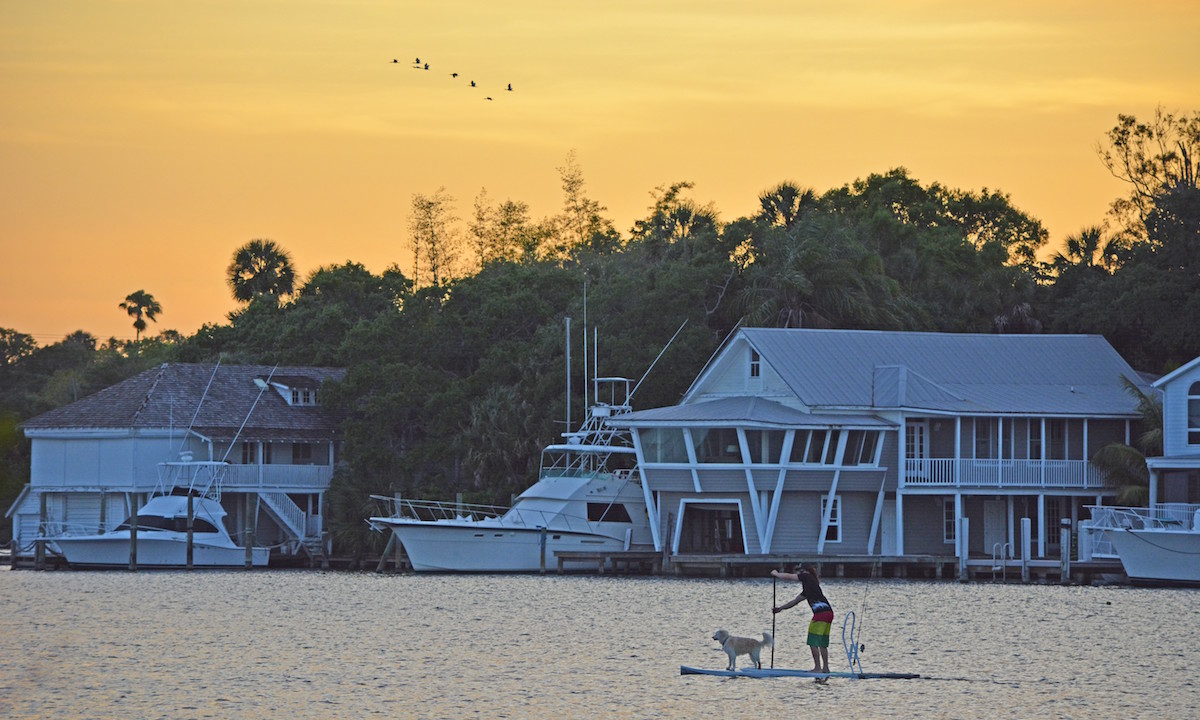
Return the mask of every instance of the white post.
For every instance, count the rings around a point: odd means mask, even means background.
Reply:
[[[1045,512],[1045,496],[1039,493],[1037,506],[1038,516],[1038,542],[1037,557],[1044,558],[1046,554],[1046,536],[1047,532]]]
[[[1021,556],[1022,582],[1028,583],[1030,579],[1030,569],[1029,565],[1031,557],[1032,544],[1031,537],[1032,524],[1031,519],[1026,517],[1021,519]]]
[[[965,583],[969,581],[967,565],[969,542],[969,518],[963,517],[959,519],[959,530],[956,536],[956,542],[959,552],[959,581]]]
[[[1060,580],[1061,584],[1069,584],[1070,580],[1071,530],[1071,521],[1067,518],[1062,518],[1060,522],[1060,543],[1061,565]]]

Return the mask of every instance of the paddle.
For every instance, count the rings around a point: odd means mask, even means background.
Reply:
[[[771,656],[771,668],[774,669],[774,639],[776,630],[775,625],[775,614],[774,610],[776,606],[776,592],[777,578],[772,574],[773,586],[772,611],[772,633]]]

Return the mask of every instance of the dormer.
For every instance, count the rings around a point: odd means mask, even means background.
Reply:
[[[269,381],[264,377],[255,378],[255,384],[261,387],[271,386],[291,407],[314,407],[318,405],[318,392],[319,383],[311,378],[300,376],[276,376],[271,377]]]

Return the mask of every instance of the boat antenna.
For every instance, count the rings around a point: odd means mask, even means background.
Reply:
[[[586,422],[588,403],[588,369],[587,336],[586,330],[587,326],[587,294],[588,278],[586,272],[584,276],[583,299],[583,349],[584,379],[583,388],[584,392],[583,403],[585,410],[585,420]]]
[[[221,359],[219,357],[214,367],[207,384],[197,405],[193,415],[189,422],[187,432],[184,433],[179,447],[176,452],[176,457],[182,451],[196,421],[200,409],[204,402],[221,363]]]
[[[655,359],[647,369],[641,378],[630,392],[625,404],[632,406],[632,399],[635,394],[642,383],[656,364],[686,325],[689,320],[685,319],[668,342],[660,351]]]
[[[565,319],[566,361],[566,425],[569,432],[572,419],[571,414],[571,343],[570,330],[571,320],[570,316],[566,316]]]

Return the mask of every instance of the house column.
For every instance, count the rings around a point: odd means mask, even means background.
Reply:
[[[836,501],[836,492],[839,479],[849,432],[843,429],[839,431],[838,444],[835,454],[835,469],[829,492],[828,499],[823,515],[818,540],[817,551],[818,555],[823,554],[824,544],[833,508]],[[844,513],[845,508],[839,508],[839,512]],[[839,519],[843,519],[840,514]]]
[[[962,416],[956,416],[955,421],[955,441],[953,477],[955,487],[961,486],[961,480],[960,471],[962,463],[961,443],[962,433]]]
[[[1046,551],[1046,539],[1045,494],[1039,493],[1037,497],[1038,501],[1037,505],[1038,519],[1038,558],[1045,557]]]
[[[896,549],[896,556],[903,557],[905,553],[903,540],[904,536],[903,513],[903,502],[904,494],[898,491],[896,494],[896,541],[895,545]]]

